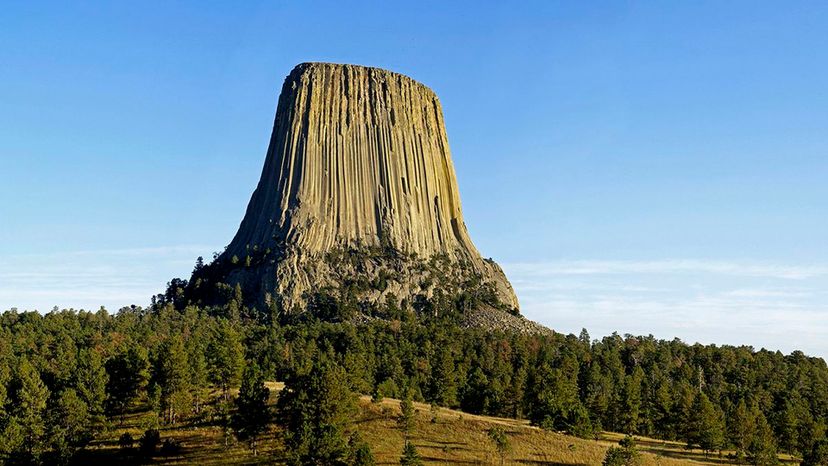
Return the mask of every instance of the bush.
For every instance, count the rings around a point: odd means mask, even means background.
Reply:
[[[135,442],[133,437],[130,433],[126,432],[119,437],[119,445],[121,449],[125,451],[127,450],[131,450]]]
[[[636,466],[640,464],[640,455],[636,448],[633,437],[627,436],[619,442],[620,447],[610,447],[606,454],[602,466]]]
[[[175,456],[180,454],[181,448],[180,443],[172,439],[165,439],[161,447],[160,453],[164,456]]]
[[[154,455],[157,447],[160,442],[160,432],[156,429],[147,429],[144,433],[140,440],[140,450],[141,454],[148,457]]]

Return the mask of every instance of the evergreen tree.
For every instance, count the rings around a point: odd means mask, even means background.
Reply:
[[[799,425],[799,436],[797,449],[802,453],[804,457],[813,452],[817,443],[826,438],[826,426],[822,420],[816,420],[810,412],[806,411],[802,413]]]
[[[805,453],[801,466],[828,466],[828,438],[824,438],[815,442],[811,450]]]
[[[609,447],[601,466],[638,466],[641,462],[641,458],[634,441],[631,436],[627,436],[619,442],[619,447]]]
[[[423,462],[414,444],[409,441],[405,441],[404,447],[400,461],[401,466],[421,466]]]
[[[245,368],[239,393],[236,402],[237,411],[232,418],[232,426],[239,440],[248,441],[255,456],[258,452],[258,438],[266,430],[271,418],[269,408],[267,404],[270,392],[264,383],[264,378],[257,364],[251,362]]]
[[[728,421],[728,441],[736,450],[737,457],[742,458],[746,456],[749,446],[754,434],[756,421],[755,414],[751,413],[744,398],[742,398],[734,410]]]
[[[46,448],[46,412],[49,390],[42,381],[38,372],[28,360],[24,358],[19,361],[15,383],[16,389],[12,403],[11,414],[14,418],[12,422],[18,426],[11,431],[16,431],[15,439],[11,454],[22,462],[38,462]]]
[[[203,396],[208,383],[208,366],[205,352],[204,341],[200,338],[192,338],[187,340],[186,347],[189,370],[189,384],[191,388],[191,393],[193,397],[193,409],[196,414],[200,414],[202,406]]]
[[[509,417],[517,419],[523,418],[524,413],[523,404],[526,394],[526,386],[528,373],[524,365],[516,368],[511,378],[506,397],[506,410],[505,414]]]
[[[90,415],[97,416],[104,413],[106,397],[106,389],[108,378],[106,370],[99,352],[93,349],[82,348],[79,352],[74,384],[78,395],[88,408]]]
[[[61,393],[53,407],[49,410],[48,443],[51,451],[49,463],[54,464],[63,464],[68,463],[75,453],[92,439],[89,422],[90,420],[88,407],[73,389],[66,389]]]
[[[674,394],[672,403],[672,409],[670,414],[671,436],[678,439],[683,439],[689,444],[694,444],[697,440],[698,432],[694,428],[692,416],[694,415],[693,405],[696,399],[696,394],[693,389],[686,380],[683,380],[674,387]]]
[[[148,378],[148,363],[147,351],[143,348],[133,345],[108,360],[105,365],[108,378],[106,387],[108,408],[111,413],[123,414],[129,405],[146,385]]]
[[[221,388],[226,401],[229,397],[229,389],[237,386],[240,380],[244,357],[244,350],[241,337],[229,322],[221,320],[208,348],[210,373],[214,383]]]
[[[582,328],[582,329],[578,337],[578,339],[585,349],[590,349],[591,345],[591,340],[590,335],[586,328]]]
[[[15,442],[15,438],[20,437],[16,433],[8,429],[14,429],[17,423],[11,423],[6,408],[8,401],[8,391],[7,386],[11,378],[11,373],[6,359],[0,356],[0,460],[8,455],[12,449]],[[3,337],[2,333],[0,333],[0,337]]]
[[[778,464],[778,460],[776,443],[773,432],[764,415],[759,411],[756,416],[756,421],[754,433],[748,451],[748,459],[752,465],[761,466],[768,466]]]
[[[496,451],[501,460],[501,465],[504,465],[507,454],[511,451],[511,445],[508,436],[502,428],[498,427],[493,427],[487,431],[487,435],[493,443]]]
[[[643,371],[640,366],[636,366],[632,374],[626,377],[621,399],[622,407],[621,413],[622,417],[620,422],[624,433],[633,434],[638,432],[639,418],[641,410],[642,404],[641,396],[642,382],[644,375]]]
[[[432,397],[434,401],[443,406],[452,407],[457,405],[457,392],[456,373],[454,361],[451,351],[448,349],[444,349],[438,352],[437,363],[432,375]]]
[[[547,429],[568,431],[572,431],[576,418],[580,418],[580,404],[578,384],[578,364],[573,355],[567,354],[561,359],[554,368],[549,364],[545,362],[530,375],[529,390],[527,402],[529,409],[529,418],[534,424]]]
[[[411,397],[410,390],[406,390],[405,396],[403,398],[400,402],[400,415],[398,419],[398,424],[403,433],[406,438],[410,435],[413,429],[415,420],[415,414],[413,404]]]
[[[376,463],[372,452],[369,446],[361,437],[358,432],[353,432],[348,442],[349,454],[347,462],[349,466],[374,466]]]
[[[569,413],[567,419],[568,426],[567,430],[569,434],[585,439],[594,438],[596,430],[589,415],[588,411],[582,404],[578,403]]]
[[[288,378],[277,403],[278,417],[285,429],[285,442],[289,455],[289,463],[296,465],[332,465],[341,464],[348,455],[347,439],[345,432],[352,422],[356,407],[356,398],[349,388],[347,375],[341,367],[335,365],[326,358],[319,357],[308,375],[298,374]]]
[[[168,424],[175,424],[181,412],[189,406],[190,372],[188,358],[184,346],[183,339],[179,336],[173,336],[164,341],[160,346],[158,356],[155,362],[155,381],[160,388],[160,400],[165,419]]]
[[[491,385],[489,379],[481,367],[475,367],[469,374],[468,378],[465,385],[461,401],[461,408],[465,411],[475,414],[483,414],[488,410],[489,404],[488,392]]]
[[[799,423],[804,413],[797,412],[797,407],[794,401],[788,398],[791,395],[787,395],[785,400],[780,403],[781,407],[777,412],[775,421],[779,448],[789,454],[793,454],[798,444]]]
[[[609,412],[612,396],[611,379],[602,373],[601,366],[597,363],[592,363],[586,373],[584,379],[585,405],[590,413],[594,426],[600,430],[603,420],[609,417]],[[611,424],[604,424],[608,427]]]
[[[688,445],[697,445],[706,453],[722,448],[724,440],[724,421],[722,413],[719,412],[704,392],[699,391],[696,395],[691,410],[688,426]]]

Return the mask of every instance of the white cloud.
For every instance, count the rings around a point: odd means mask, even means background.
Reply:
[[[796,280],[828,276],[828,266],[817,265],[801,266],[787,266],[758,263],[744,263],[719,261],[678,259],[676,260],[646,261],[601,261],[591,260],[569,261],[559,261],[539,263],[514,263],[506,265],[510,270],[532,276],[568,275],[624,274],[633,273],[640,274],[645,273],[652,274],[661,273],[672,274],[693,272],[726,275],[779,278]]]
[[[211,248],[201,245],[182,245],[158,247],[76,251],[54,254],[33,254],[9,256],[0,261],[0,310],[13,308],[46,311],[53,307],[97,310],[101,305],[112,311],[129,304],[147,305],[152,295],[163,291],[167,281],[176,276],[187,277],[199,255],[210,257]]]
[[[586,326],[596,338],[613,332],[654,335],[666,339],[677,337],[689,342],[748,345],[789,352],[796,349],[825,358],[828,353],[828,265],[789,265],[693,260],[664,260],[660,261],[559,261],[536,263],[503,264],[518,294],[524,314],[562,332],[574,333]]]

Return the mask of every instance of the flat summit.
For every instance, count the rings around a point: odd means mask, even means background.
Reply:
[[[412,305],[438,296],[455,299],[465,292],[468,306],[517,311],[518,301],[502,270],[493,261],[483,259],[471,240],[465,224],[440,101],[431,89],[404,75],[377,68],[329,63],[304,63],[295,67],[285,80],[278,103],[274,125],[260,180],[234,239],[214,263],[195,272],[189,288],[206,301],[216,299],[216,288],[239,288],[247,305],[302,311],[320,291],[365,307],[392,302]]]

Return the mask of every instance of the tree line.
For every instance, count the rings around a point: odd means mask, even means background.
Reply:
[[[822,359],[743,347],[685,344],[678,340],[615,334],[593,341],[585,330],[579,335],[520,335],[461,328],[449,303],[439,312],[394,308],[383,311],[394,317],[360,323],[319,320],[313,313],[262,320],[222,308],[177,307],[162,300],[150,308],[128,307],[116,312],[55,311],[45,314],[10,311],[0,314],[0,458],[8,464],[68,463],[102,430],[122,422],[125,415],[142,405],[156,412],[158,425],[186,422],[218,422],[257,451],[259,437],[271,422],[283,424],[285,444],[296,465],[323,451],[347,465],[371,454],[347,422],[355,393],[418,400],[479,414],[528,419],[537,426],[588,438],[603,430],[681,441],[709,452],[733,449],[735,461],[773,465],[780,450],[804,459],[804,464],[827,464],[828,368]],[[269,394],[264,380],[281,380],[287,383],[273,414],[265,408]],[[229,395],[234,388],[241,388],[238,396]]]

